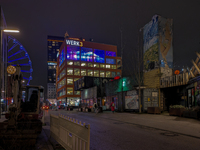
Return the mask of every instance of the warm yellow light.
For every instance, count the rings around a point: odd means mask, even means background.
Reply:
[[[2,31],[6,32],[17,33],[19,33],[19,30],[13,30],[5,29]]]

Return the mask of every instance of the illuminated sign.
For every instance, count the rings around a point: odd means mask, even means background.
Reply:
[[[82,47],[83,46],[83,42],[72,40],[66,40],[66,43],[67,45],[78,46]]]
[[[180,72],[179,70],[175,70],[174,73],[175,74],[177,75],[181,73]]]

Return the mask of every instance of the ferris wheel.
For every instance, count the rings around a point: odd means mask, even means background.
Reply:
[[[32,80],[32,74],[33,70],[32,67],[32,63],[29,56],[27,52],[21,43],[18,41],[13,37],[9,35],[8,36],[8,61],[7,59],[8,64],[10,64],[14,66],[19,65],[21,67],[21,71],[23,75],[24,82],[23,84],[29,85],[30,80]]]

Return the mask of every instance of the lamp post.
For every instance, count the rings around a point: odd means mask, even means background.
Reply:
[[[0,85],[0,117],[1,119],[2,107],[1,101],[2,97],[2,82],[8,82],[4,79],[4,81],[2,79],[4,73],[5,75],[4,69],[2,72],[2,66],[4,65],[1,65],[6,63],[4,57],[7,57],[7,54],[4,53],[7,53],[7,40],[3,40],[8,38],[5,36],[7,36],[6,33],[19,33],[19,30],[15,30],[3,28],[1,26],[0,31],[1,29],[0,35],[1,33],[0,38],[0,60],[1,58],[0,63],[0,82],[1,80]],[[3,85],[6,86],[6,84]],[[4,92],[6,91],[4,90],[3,90]],[[3,53],[3,57],[2,55]],[[4,67],[6,67],[5,65]],[[5,76],[6,78],[6,75]]]

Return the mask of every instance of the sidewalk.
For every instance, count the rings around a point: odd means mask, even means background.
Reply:
[[[101,118],[109,119],[117,121],[119,121],[130,124],[139,125],[145,127],[147,127],[165,131],[173,132],[179,134],[193,137],[198,138],[200,138],[200,120],[175,116],[169,116],[169,114],[168,113],[160,114],[161,115],[155,114],[147,114],[125,113],[114,113],[114,114],[107,112],[103,112],[102,114],[97,117],[103,117]]]

